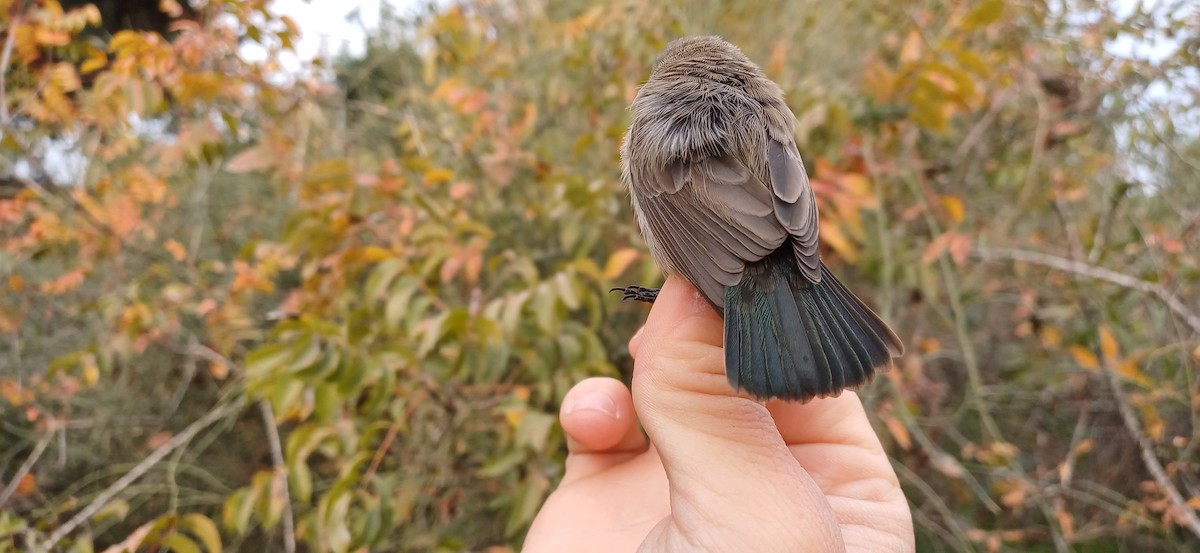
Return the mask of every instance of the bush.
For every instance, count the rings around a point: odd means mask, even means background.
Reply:
[[[335,79],[278,79],[278,59],[301,31],[264,2],[228,0],[185,12],[161,1],[171,32],[121,30],[94,8],[35,1],[4,12],[6,48],[0,200],[0,360],[0,549],[90,550],[99,547],[335,551],[513,549],[560,473],[565,446],[554,415],[569,386],[588,375],[627,376],[632,364],[623,346],[645,312],[606,293],[613,285],[660,280],[638,234],[616,171],[627,106],[658,50],[675,35],[716,32],[738,44],[786,90],[821,209],[825,257],[896,326],[911,352],[863,395],[912,502],[921,551],[1179,549],[1200,544],[1195,452],[1200,405],[1197,297],[1197,110],[1185,100],[1198,90],[1196,15],[1171,4],[1120,15],[1103,3],[907,2],[740,4],[704,1],[596,6],[577,0],[541,4],[469,0],[384,19],[361,58],[335,60],[325,67]],[[1150,58],[1120,52],[1121,41],[1169,46]],[[269,52],[260,63],[239,56],[241,42],[258,42]]]

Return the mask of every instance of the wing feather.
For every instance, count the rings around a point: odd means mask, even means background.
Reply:
[[[679,272],[699,289],[715,307],[724,307],[725,287],[739,284],[746,263],[759,260],[780,247],[788,237],[788,231],[773,218],[775,197],[768,186],[737,160],[725,156],[686,163],[677,163],[665,170],[654,172],[633,172],[631,189],[642,219],[643,230],[654,253],[667,261],[668,269]]]
[[[821,266],[818,248],[819,216],[812,188],[800,157],[794,143],[785,144],[773,139],[768,141],[767,157],[770,174],[771,188],[775,196],[774,208],[778,222],[786,228],[791,238],[799,265],[805,278],[812,283],[821,282]]]

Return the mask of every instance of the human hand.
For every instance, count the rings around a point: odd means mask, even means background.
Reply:
[[[629,343],[635,362],[633,393],[617,380],[597,377],[580,382],[567,394],[559,417],[570,447],[564,478],[538,514],[524,544],[526,553],[569,551],[756,551],[914,551],[912,516],[894,471],[855,393],[803,403],[769,402],[764,405],[732,392],[723,371],[722,321],[686,281],[673,276],[665,284],[643,328]],[[649,438],[649,445],[638,427],[639,420]]]

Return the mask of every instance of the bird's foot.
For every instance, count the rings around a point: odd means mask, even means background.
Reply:
[[[622,294],[622,300],[633,300],[648,303],[653,303],[656,299],[659,293],[660,289],[654,288],[647,288],[634,285],[629,286],[612,288],[609,292],[620,291]]]

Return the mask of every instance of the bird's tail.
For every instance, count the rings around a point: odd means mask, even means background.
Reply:
[[[876,371],[890,367],[891,357],[903,353],[903,346],[894,332],[860,300],[842,285],[822,264],[822,281],[814,285],[801,275],[792,256],[772,255],[748,267],[740,284],[726,288],[724,312],[727,379],[735,389],[743,389],[756,398],[774,398],[807,401],[815,397],[833,396],[848,388],[856,388],[868,382]]]

